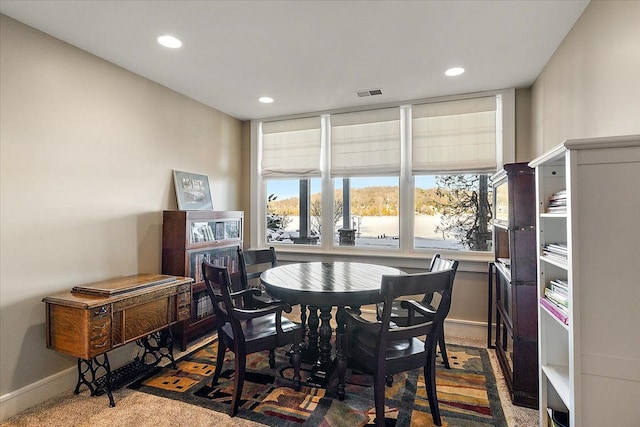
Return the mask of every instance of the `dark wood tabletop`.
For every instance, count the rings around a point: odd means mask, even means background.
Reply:
[[[270,294],[277,298],[292,304],[303,304],[321,306],[365,305],[381,301],[379,292],[382,275],[400,275],[405,273],[395,268],[372,264],[349,262],[311,262],[309,263],[289,264],[270,269],[262,273],[261,279]]]

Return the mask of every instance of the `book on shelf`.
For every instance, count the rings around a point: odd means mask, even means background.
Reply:
[[[562,295],[562,293],[557,291],[552,290],[552,289],[548,287],[544,289],[545,297],[547,298],[558,305],[560,305],[568,308],[568,296],[566,295]]]
[[[549,251],[555,253],[567,255],[568,253],[568,248],[566,244],[562,243],[548,243],[543,246]]]
[[[558,279],[554,279],[549,282],[548,288],[549,288],[554,291],[559,293],[564,296],[568,297],[568,283],[565,281]]]
[[[213,232],[209,224],[195,224],[191,230],[192,238],[191,237],[192,243],[214,241],[215,239]]]
[[[551,252],[545,251],[543,249],[543,251],[542,255],[552,260],[554,260],[562,263],[566,263],[568,260],[567,256]]]
[[[549,198],[549,202],[547,206],[546,213],[565,213],[566,209],[567,201],[566,190],[562,190],[555,193]]]
[[[569,413],[555,410],[548,407],[549,425],[551,427],[570,427],[569,420]]]
[[[540,304],[544,307],[555,317],[560,321],[566,325],[570,324],[569,323],[569,316],[567,311],[565,307],[560,306],[556,304],[552,301],[545,297],[540,297]]]
[[[543,245],[542,250],[542,254],[547,257],[557,261],[563,262],[567,262],[568,258],[568,249],[566,244],[562,243],[548,243]]]

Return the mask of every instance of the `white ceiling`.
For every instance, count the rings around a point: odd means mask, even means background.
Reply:
[[[530,86],[585,8],[589,0],[415,1],[131,1],[72,0],[26,1],[0,0],[0,12],[187,96],[242,120],[338,109],[505,88]],[[156,37],[166,32],[183,40],[182,49],[172,50],[157,45]],[[444,71],[451,66],[463,66],[467,73],[455,78],[444,77]],[[383,95],[359,98],[356,90],[382,89]],[[267,105],[258,103],[257,98],[264,95],[272,96],[276,102]]]

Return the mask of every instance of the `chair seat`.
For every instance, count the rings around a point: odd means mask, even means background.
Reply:
[[[256,341],[267,338],[273,338],[276,334],[276,314],[270,314],[272,315],[263,316],[249,320],[240,322],[242,328],[247,342]],[[300,325],[283,317],[281,322],[283,331],[285,334],[300,328]],[[223,332],[229,337],[233,338],[233,332],[230,324],[226,323],[222,328]]]
[[[415,337],[401,340],[389,340],[386,350],[386,359],[391,360],[425,352],[425,342]],[[355,343],[354,347],[360,355],[369,359],[375,359],[377,356],[377,334],[367,331],[361,331],[352,337]]]

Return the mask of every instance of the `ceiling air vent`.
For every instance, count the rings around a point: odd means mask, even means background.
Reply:
[[[382,93],[381,89],[373,89],[369,90],[358,91],[355,93],[359,96],[357,97],[365,97],[370,96],[381,95]]]

